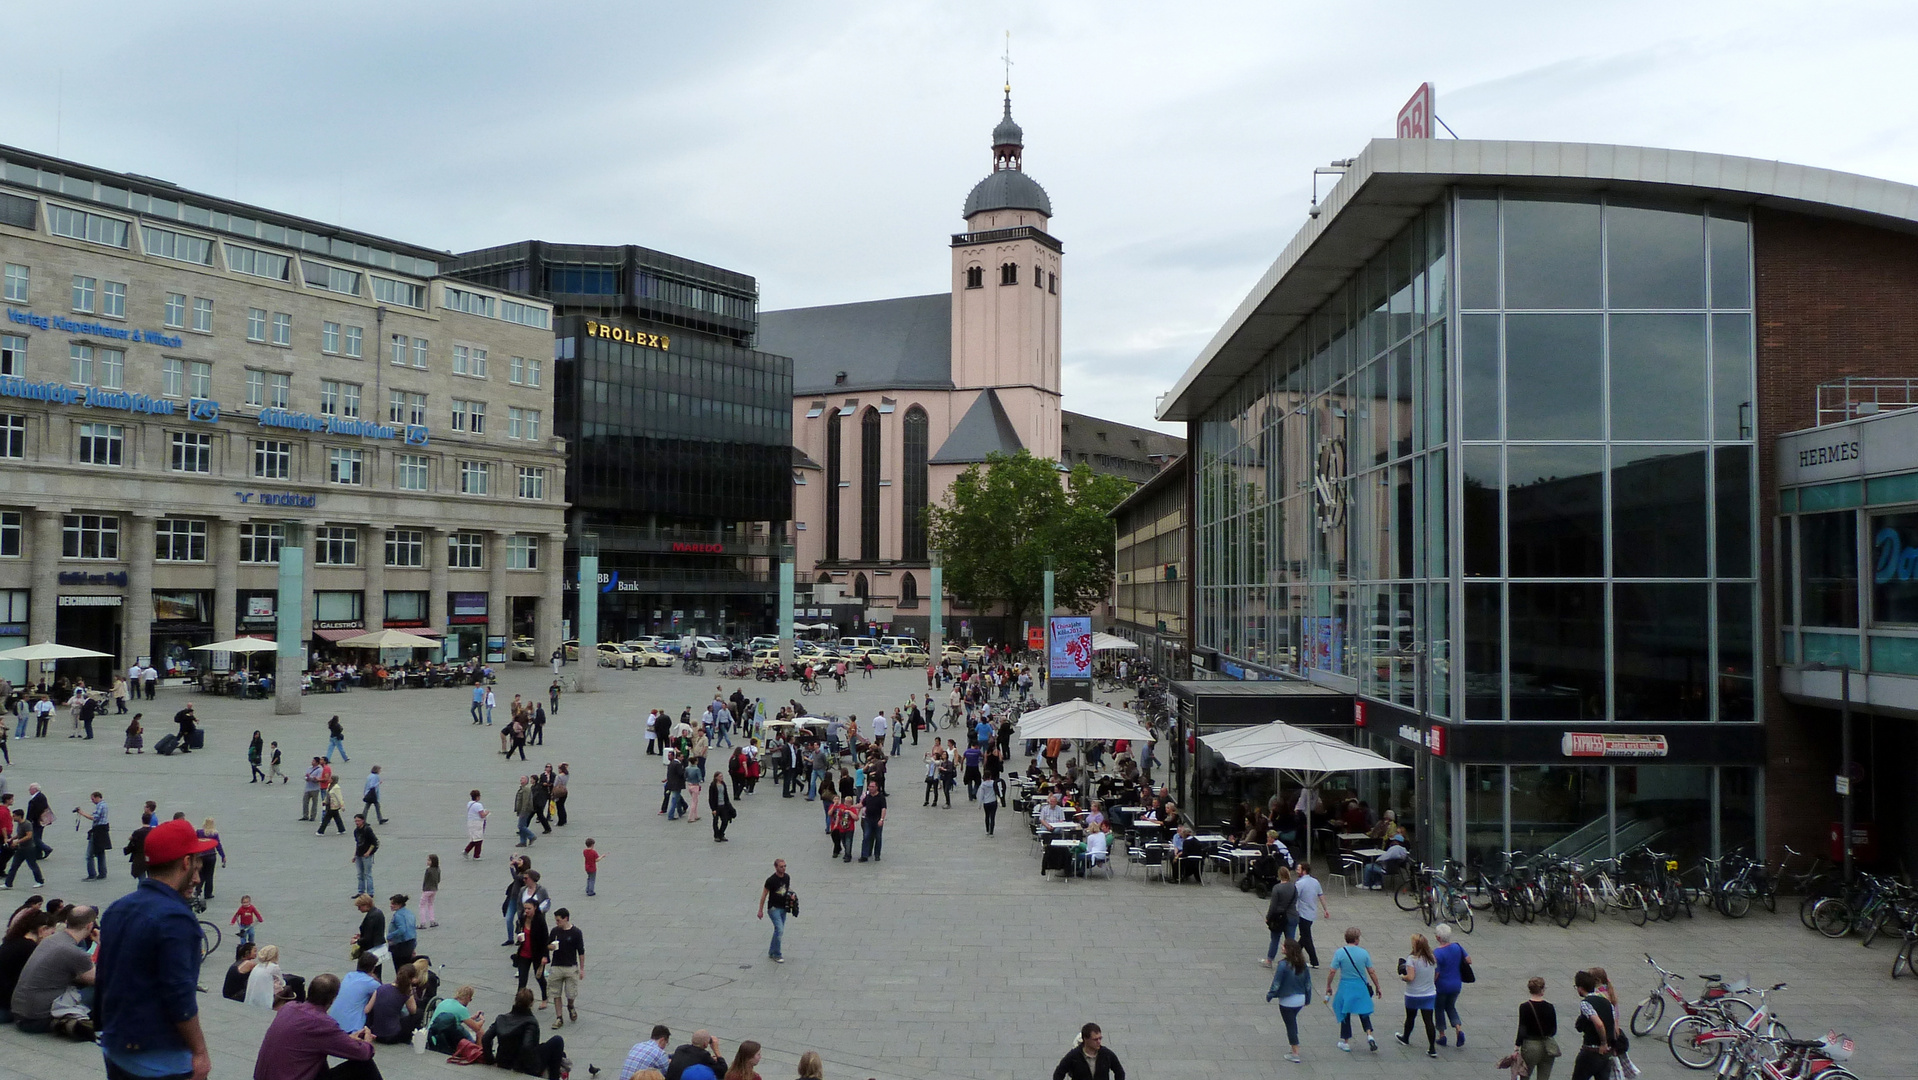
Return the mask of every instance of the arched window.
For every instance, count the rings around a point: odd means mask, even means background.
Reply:
[[[826,461],[826,534],[824,558],[829,562],[837,562],[840,558],[840,486],[842,477],[841,462],[842,438],[839,412],[835,409],[828,418]]]
[[[864,573],[860,573],[855,576],[854,590],[855,595],[862,603],[867,600],[869,593],[868,579]]]
[[[920,600],[917,581],[914,574],[907,572],[902,576],[897,607],[904,609],[915,609],[919,606]]]
[[[903,468],[899,480],[902,491],[901,508],[901,559],[908,562],[918,562],[927,559],[927,529],[925,518],[929,495],[929,472],[928,465],[929,425],[928,414],[915,404],[907,412],[903,421],[902,434]]]
[[[965,272],[965,287],[969,289],[983,288],[983,267],[974,265],[967,268]]]
[[[816,584],[831,584],[833,579],[831,573],[824,571],[820,571],[816,579]]]
[[[860,559],[873,562],[879,558],[880,538],[880,484],[881,462],[880,415],[876,408],[868,407],[861,417],[861,442]]]
[[[1004,263],[1000,268],[1000,285],[1016,285],[1018,281],[1018,263]]]

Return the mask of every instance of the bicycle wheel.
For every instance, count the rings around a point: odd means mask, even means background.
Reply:
[[[1710,1022],[1702,1017],[1685,1017],[1676,1021],[1668,1033],[1669,1046],[1673,1057],[1684,1068],[1695,1070],[1709,1069],[1717,1063],[1723,1052],[1723,1044],[1715,1039],[1702,1044],[1698,1042],[1698,1037],[1712,1030]]]
[[[212,954],[218,949],[221,941],[221,931],[218,925],[206,920],[199,920],[201,931],[203,949],[202,954],[203,958]]]
[[[1625,911],[1635,926],[1643,927],[1649,919],[1649,906],[1636,886],[1629,885],[1620,890],[1619,907]]]
[[[1494,898],[1492,909],[1501,925],[1509,925],[1513,919],[1513,904],[1509,896],[1499,895]]]
[[[1892,963],[1891,974],[1894,979],[1901,978],[1904,974],[1914,974],[1913,963],[1914,944],[1918,944],[1918,939],[1907,933],[1901,948],[1894,958]]]
[[[1400,884],[1393,894],[1394,902],[1400,910],[1409,911],[1417,910],[1420,905],[1420,889],[1409,879]]]
[[[1456,928],[1467,934],[1472,933],[1475,925],[1475,915],[1469,902],[1463,897],[1454,897],[1453,904],[1452,922]]]
[[[1752,904],[1752,898],[1746,886],[1733,885],[1719,896],[1719,911],[1729,918],[1740,919],[1749,914]]]
[[[1866,924],[1863,929],[1863,939],[1861,943],[1862,947],[1870,947],[1889,919],[1891,913],[1889,904],[1881,906],[1865,920]]]
[[[1826,898],[1814,893],[1809,893],[1801,901],[1799,912],[1801,923],[1809,930],[1817,930],[1812,920],[1812,911],[1820,901]]]
[[[1577,916],[1577,903],[1569,891],[1555,891],[1551,897],[1551,917],[1561,928],[1568,927]]]
[[[1852,908],[1843,900],[1835,897],[1822,899],[1812,910],[1812,925],[1815,930],[1830,939],[1838,939],[1846,936],[1853,930]]]
[[[1636,1007],[1629,1021],[1629,1029],[1633,1035],[1641,1037],[1650,1035],[1664,1017],[1665,1009],[1664,995],[1655,991]]]
[[[1757,1010],[1746,998],[1726,997],[1719,1002],[1719,1009],[1730,1022],[1741,1027],[1746,1026]]]
[[[1581,887],[1577,894],[1578,911],[1584,915],[1588,922],[1596,923],[1598,915],[1598,907],[1592,891],[1589,887]]]

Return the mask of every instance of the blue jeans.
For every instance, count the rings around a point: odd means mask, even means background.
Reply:
[[[670,793],[667,817],[669,821],[673,820],[685,814],[687,809],[684,797],[682,792],[675,790]],[[529,836],[531,830],[526,830]]]
[[[586,880],[585,895],[590,896],[596,895],[595,887],[596,881],[596,872],[589,872],[586,876]]]
[[[373,895],[374,889],[373,874],[374,856],[354,856],[354,862],[358,877],[358,892],[369,896]]]
[[[867,820],[861,820],[862,830],[861,860],[880,858],[882,852],[883,832],[883,826]]]
[[[19,714],[15,730],[15,738],[22,739],[26,738],[29,720],[32,715],[31,711],[23,709]]]
[[[890,756],[900,756],[900,751],[905,735],[904,731],[894,731],[892,738],[892,743]]]
[[[773,932],[769,949],[769,956],[775,958],[782,957],[782,943],[784,927],[788,913],[785,908],[773,906],[768,908],[767,914],[773,925]]]
[[[517,837],[520,844],[530,846],[536,839],[529,826],[532,819],[532,814],[522,814],[517,821]]]
[[[1288,916],[1280,929],[1269,929],[1270,939],[1267,958],[1268,962],[1274,960],[1280,950],[1282,941],[1290,939],[1293,934],[1293,920]]]
[[[239,928],[237,932],[237,939],[241,942],[250,944],[255,942],[255,927],[252,923]]]
[[[1460,991],[1437,991],[1434,1015],[1440,1028],[1448,1024],[1455,1029],[1462,1029],[1462,1022],[1456,1006]]]
[[[817,796],[825,773],[821,770],[811,770],[808,783],[808,789],[806,797],[807,801],[813,801]]]
[[[89,844],[86,856],[87,874],[93,877],[106,878],[106,854],[104,849],[97,848]]]
[[[716,745],[721,745],[728,746],[733,745],[730,735],[731,724],[720,724],[718,727],[718,741]]]
[[[482,723],[482,702],[475,700],[471,705],[470,713],[473,724],[478,724]]]
[[[1281,1006],[1280,1011],[1286,1028],[1289,1045],[1296,1047],[1300,1042],[1298,1032],[1297,1019],[1303,1007],[1293,1007]]]
[[[332,754],[336,749],[339,753],[342,761],[350,761],[346,754],[343,744],[343,740],[339,737],[333,737],[329,739],[325,757],[329,762],[332,758]]]

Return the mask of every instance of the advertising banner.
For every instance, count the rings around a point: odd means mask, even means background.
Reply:
[[[1089,616],[1050,617],[1050,638],[1048,664],[1050,677],[1056,679],[1089,679],[1093,654],[1091,620]]]

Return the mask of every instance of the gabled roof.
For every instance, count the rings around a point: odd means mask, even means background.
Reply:
[[[951,389],[951,294],[937,294],[760,313],[756,346],[759,350],[794,358],[794,395],[893,389]]]
[[[972,464],[982,462],[993,452],[1012,454],[1024,447],[1003,405],[992,388],[982,391],[940,448],[929,460],[929,464]]]

